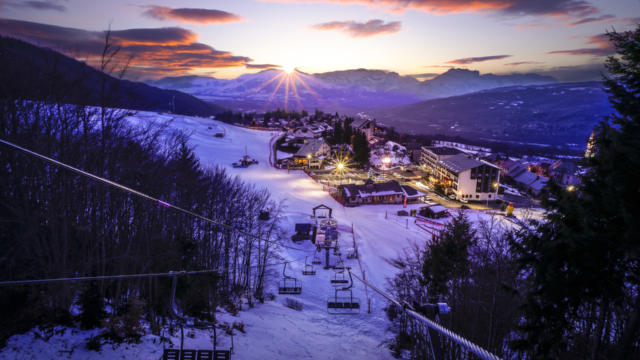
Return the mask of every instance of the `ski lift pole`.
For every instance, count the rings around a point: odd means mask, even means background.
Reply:
[[[405,302],[402,303],[383,291],[379,289],[367,281],[354,274],[352,275],[366,286],[371,287],[376,292],[391,302],[402,308],[409,315],[422,322],[427,326],[445,336],[454,342],[470,351],[483,360],[501,360],[501,358],[461,336],[437,323],[414,310],[412,307]],[[349,273],[352,273],[349,268]]]

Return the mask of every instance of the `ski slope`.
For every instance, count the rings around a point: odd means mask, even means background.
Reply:
[[[380,288],[385,288],[389,277],[396,271],[386,260],[396,257],[416,243],[421,245],[430,240],[430,235],[413,223],[413,218],[395,216],[403,205],[379,205],[345,208],[323,191],[322,187],[301,171],[291,171],[276,169],[270,166],[270,144],[278,133],[246,129],[203,118],[141,112],[129,118],[132,124],[144,124],[151,121],[169,124],[170,128],[181,130],[191,134],[191,145],[204,166],[219,166],[248,183],[269,189],[273,200],[282,201],[285,207],[280,220],[289,237],[294,233],[294,225],[298,222],[309,222],[313,207],[323,203],[333,209],[333,217],[338,220],[339,240],[344,258],[352,247],[354,237],[358,247],[362,269],[355,258],[343,262],[361,276],[363,269],[368,280]],[[361,301],[361,312],[357,315],[328,315],[325,302],[334,292],[329,280],[335,273],[316,264],[317,276],[305,276],[301,274],[305,256],[313,257],[315,246],[308,241],[295,244],[286,238],[286,244],[299,249],[283,249],[281,255],[284,259],[293,261],[286,271],[302,281],[302,295],[277,295],[274,301],[258,304],[250,309],[246,305],[236,317],[223,312],[218,318],[224,322],[244,322],[246,334],[235,332],[233,359],[261,360],[294,358],[301,359],[393,359],[383,342],[393,336],[387,329],[389,324],[384,313],[385,300],[370,290],[366,293],[362,284],[354,279],[353,295]],[[14,336],[0,353],[0,359],[36,359],[47,358],[92,359],[109,358],[132,359],[159,359],[163,349],[156,336],[146,334],[140,344],[114,346],[106,345],[99,353],[83,349],[87,338],[97,332],[61,328],[60,333],[45,341],[32,332]],[[191,337],[185,337],[185,348],[211,348],[210,333],[196,330]],[[233,168],[232,163],[237,161],[246,153],[260,162],[247,168]],[[287,296],[303,303],[303,311],[292,310],[284,305]],[[283,268],[274,268],[270,291],[277,294],[277,283]],[[483,212],[467,209],[471,221],[476,221],[488,217]],[[370,300],[371,314],[367,312],[367,293]],[[179,345],[179,337],[173,337],[172,342]],[[213,135],[222,131],[225,135],[221,138]],[[60,353],[61,348],[74,351]],[[222,343],[231,341],[223,338]]]

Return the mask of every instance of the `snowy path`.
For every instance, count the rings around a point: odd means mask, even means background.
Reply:
[[[322,186],[316,183],[301,171],[278,170],[270,166],[271,143],[277,133],[246,129],[203,118],[140,112],[131,123],[151,121],[165,122],[171,120],[171,127],[191,133],[191,142],[203,165],[224,167],[231,174],[259,187],[267,187],[275,201],[283,200],[286,206],[281,219],[282,225],[291,236],[296,222],[308,222],[313,207],[322,203],[333,208],[333,215],[339,222],[341,248],[344,256],[352,246],[351,224],[353,224],[361,262],[368,280],[382,289],[396,270],[385,261],[394,258],[415,243],[422,244],[430,238],[427,233],[409,221],[395,215],[402,205],[382,205],[345,208],[322,190]],[[291,264],[291,272],[302,281],[302,295],[279,295],[275,301],[258,304],[252,309],[245,309],[236,318],[226,313],[219,317],[224,321],[245,323],[246,334],[235,335],[235,359],[253,359],[260,360],[293,358],[316,359],[392,359],[388,349],[380,343],[392,336],[386,329],[388,324],[383,308],[387,302],[370,290],[371,314],[367,314],[367,302],[363,285],[355,279],[354,296],[360,299],[362,312],[357,315],[328,315],[325,301],[334,293],[329,281],[334,272],[316,265],[317,276],[301,276],[305,255],[313,256],[314,246],[308,241],[298,245],[302,251],[286,249],[281,255],[288,260],[303,260]],[[160,357],[161,346],[154,344],[153,336],[145,336],[142,344],[116,350],[107,349],[97,353],[79,349],[64,358],[91,359],[116,357],[126,359],[156,359]],[[46,354],[59,356],[58,350],[61,345],[54,340],[47,346],[30,334],[12,338],[10,345],[0,353],[0,359],[33,358]],[[201,348],[209,348],[211,344],[207,333],[196,333],[195,338],[186,340],[186,344]],[[231,164],[243,156],[246,152],[260,163],[244,169],[233,168]],[[303,311],[290,310],[284,304],[287,296],[303,302]],[[358,261],[346,259],[344,264],[359,272]],[[483,213],[471,211],[471,216],[475,222]],[[222,138],[214,137],[215,133],[222,131],[226,135]],[[273,269],[275,274],[281,273],[282,268]],[[87,332],[80,332],[79,338],[86,337]],[[17,347],[15,354],[11,349],[12,344]],[[274,280],[273,287],[274,293],[277,285]]]

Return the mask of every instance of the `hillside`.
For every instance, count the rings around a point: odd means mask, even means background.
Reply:
[[[410,105],[370,111],[378,120],[401,131],[416,134],[446,134],[493,141],[531,143],[583,147],[595,124],[612,111],[606,95],[600,82],[588,82],[584,83],[570,83],[498,88],[460,96],[424,101]]]
[[[31,100],[46,100],[53,93],[68,103],[95,105],[101,105],[101,87],[103,74],[90,66],[49,49],[39,47],[20,40],[0,36],[0,66],[4,69],[0,73],[0,82],[8,89],[12,89],[12,95]],[[223,111],[222,107],[176,90],[160,89],[143,83],[117,79],[111,76],[106,76],[105,83],[107,98],[106,105],[113,107],[164,112],[172,109],[172,101],[175,105],[175,113],[187,115],[208,116]]]

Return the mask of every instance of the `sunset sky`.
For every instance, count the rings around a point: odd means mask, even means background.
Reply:
[[[596,74],[605,57],[613,52],[602,35],[608,30],[629,30],[640,21],[640,0],[275,0],[193,1],[131,0],[91,1],[83,0],[32,1],[0,0],[0,34],[21,38],[43,46],[53,47],[67,54],[91,62],[99,52],[104,30],[111,26],[114,40],[122,46],[121,54],[134,55],[132,77],[139,78],[200,74],[228,78],[274,66],[294,67],[309,73],[358,68],[381,69],[428,78],[453,66],[495,73],[536,72],[552,74],[562,79],[576,80]]]

